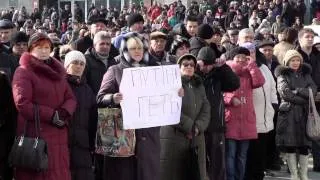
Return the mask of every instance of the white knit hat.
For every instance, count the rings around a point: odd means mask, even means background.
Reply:
[[[82,52],[74,50],[66,54],[64,63],[64,67],[67,68],[72,62],[77,60],[80,61],[84,62],[86,65],[86,61],[85,57]]]
[[[301,63],[303,62],[303,58],[302,56],[298,51],[294,50],[288,50],[285,55],[283,59],[284,65],[287,66],[288,66],[289,61],[294,57],[299,57],[301,61]]]
[[[319,36],[315,36],[314,39],[313,45],[320,44],[320,37]]]

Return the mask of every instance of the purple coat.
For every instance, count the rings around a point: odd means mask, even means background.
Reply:
[[[15,179],[20,180],[71,180],[69,163],[68,138],[67,128],[59,129],[51,125],[51,121],[54,111],[59,108],[65,109],[71,117],[75,110],[76,106],[76,101],[72,91],[65,78],[66,74],[65,70],[60,62],[52,58],[51,63],[47,64],[28,53],[24,53],[20,59],[20,66],[15,72],[13,80],[13,95],[18,114],[17,132],[19,136],[23,131],[24,125],[26,120],[30,121],[27,133],[30,137],[35,135],[33,105],[35,103],[39,105],[40,121],[40,129],[41,137],[48,143],[49,166],[48,171],[39,173],[17,168]]]
[[[224,99],[226,106],[225,110],[226,126],[226,138],[230,139],[239,140],[257,139],[256,117],[253,104],[253,89],[263,86],[265,80],[260,70],[257,66],[255,62],[251,62],[245,67],[239,65],[232,61],[228,61],[227,63],[232,69],[240,78],[240,88],[233,92],[224,93]],[[245,103],[236,107],[232,105],[232,98],[236,97],[241,100]]]

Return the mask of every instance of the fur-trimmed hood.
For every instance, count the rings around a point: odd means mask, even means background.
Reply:
[[[127,41],[131,38],[135,37],[140,39],[141,40],[143,44],[144,53],[143,60],[139,63],[149,64],[148,42],[147,41],[143,36],[137,33],[131,32],[123,36],[123,38],[121,42],[120,50],[120,54],[125,60],[131,64],[132,62],[133,61],[128,52]]]
[[[50,79],[55,80],[60,80],[66,77],[66,71],[62,65],[59,61],[53,58],[48,59],[51,61],[51,62],[47,64],[43,61],[39,60],[35,57],[30,54],[31,53],[26,52],[24,53],[23,53],[20,59],[20,65],[25,68],[34,72],[38,74],[44,75]]]
[[[290,74],[294,72],[291,68],[287,66],[279,65],[275,70],[275,76],[277,77],[281,75],[286,75]],[[300,72],[305,75],[306,74],[311,74],[312,70],[312,68],[309,64],[303,63],[300,68],[299,71]]]

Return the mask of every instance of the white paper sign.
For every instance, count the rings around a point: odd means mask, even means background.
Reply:
[[[164,66],[142,67],[124,69],[119,92],[123,94],[123,100],[121,103],[123,118],[123,125],[124,129],[135,129],[153,127],[178,124],[180,121],[182,98],[178,96],[178,91],[181,87],[181,74],[178,65],[168,65]]]

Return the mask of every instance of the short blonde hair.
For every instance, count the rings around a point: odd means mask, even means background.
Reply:
[[[135,37],[132,37],[128,39],[127,42],[127,47],[129,48],[130,47],[134,47],[139,46],[137,47],[143,48],[143,46],[144,48],[143,43],[139,38]]]

